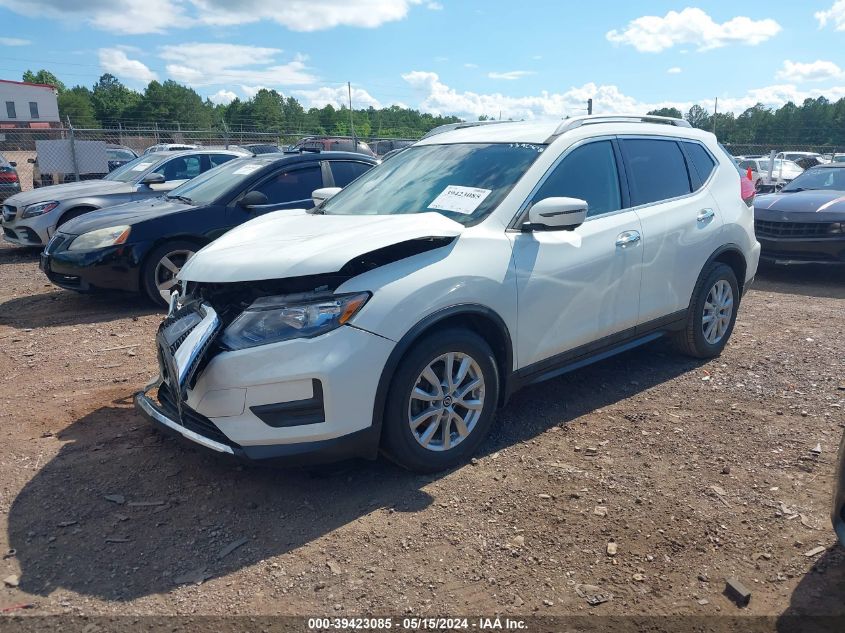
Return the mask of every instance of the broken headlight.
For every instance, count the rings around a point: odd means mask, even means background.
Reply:
[[[311,338],[333,330],[347,322],[357,313],[370,297],[368,292],[342,295],[331,295],[315,299],[309,299],[304,295],[265,297],[257,299],[233,321],[223,333],[220,344],[231,350],[243,349],[298,338]]]

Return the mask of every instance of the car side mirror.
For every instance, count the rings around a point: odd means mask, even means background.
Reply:
[[[166,182],[166,178],[162,173],[149,173],[143,177],[140,183],[146,185],[161,184]]]
[[[269,203],[268,197],[264,193],[254,190],[247,193],[238,201],[237,205],[247,210],[252,210],[253,207],[258,207],[266,205]]]
[[[534,203],[529,211],[528,220],[530,229],[551,230],[572,230],[583,224],[587,217],[588,203],[581,199],[566,197],[549,197]]]
[[[17,162],[13,161],[10,161],[9,164],[12,167],[17,167]]]
[[[339,187],[326,187],[312,191],[312,200],[315,207],[320,205],[337,194],[342,189]]]
[[[28,158],[27,161],[27,163],[32,164],[36,164],[36,159],[34,158]]]

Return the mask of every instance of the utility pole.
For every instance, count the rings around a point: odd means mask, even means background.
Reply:
[[[358,152],[357,151],[357,139],[355,135],[354,128],[354,124],[352,107],[351,86],[351,82],[347,82],[348,88],[350,125],[350,132],[353,140],[354,146],[354,151]]]
[[[716,117],[718,105],[718,97],[716,97],[715,100],[714,109],[713,120],[712,131],[715,136],[716,133]]]
[[[71,155],[72,165],[76,182],[80,181],[80,176],[75,143],[75,134],[73,126],[68,115],[66,118],[69,131],[69,135]],[[53,182],[57,182],[55,178],[54,178]]]
[[[594,99],[590,98],[587,101],[587,114],[592,116],[593,112],[593,100]]]

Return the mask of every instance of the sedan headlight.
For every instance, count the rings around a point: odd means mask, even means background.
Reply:
[[[29,218],[38,216],[51,211],[59,205],[59,201],[48,201],[30,205],[24,208],[22,218]]]
[[[369,292],[329,296],[309,300],[303,295],[294,295],[259,298],[237,317],[225,331],[220,342],[227,348],[232,350],[243,349],[298,338],[310,338],[326,333],[348,322],[360,309],[370,297]]]
[[[88,251],[106,247],[125,243],[129,236],[131,228],[130,226],[117,226],[97,230],[82,234],[76,237],[71,243],[68,250],[73,251]]]

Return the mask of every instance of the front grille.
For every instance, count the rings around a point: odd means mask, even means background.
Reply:
[[[232,447],[239,446],[230,440],[211,420],[192,410],[183,403],[181,408],[182,414],[180,419],[173,393],[167,383],[162,383],[158,392],[158,399],[162,409],[169,418],[185,428],[213,441]]]
[[[17,210],[14,206],[10,205],[4,205],[2,209],[3,218],[5,222],[10,222],[15,219],[17,214]]]
[[[755,232],[757,236],[776,238],[808,238],[831,237],[842,237],[842,233],[836,234],[830,233],[831,223],[787,222],[775,221],[755,220]]]

